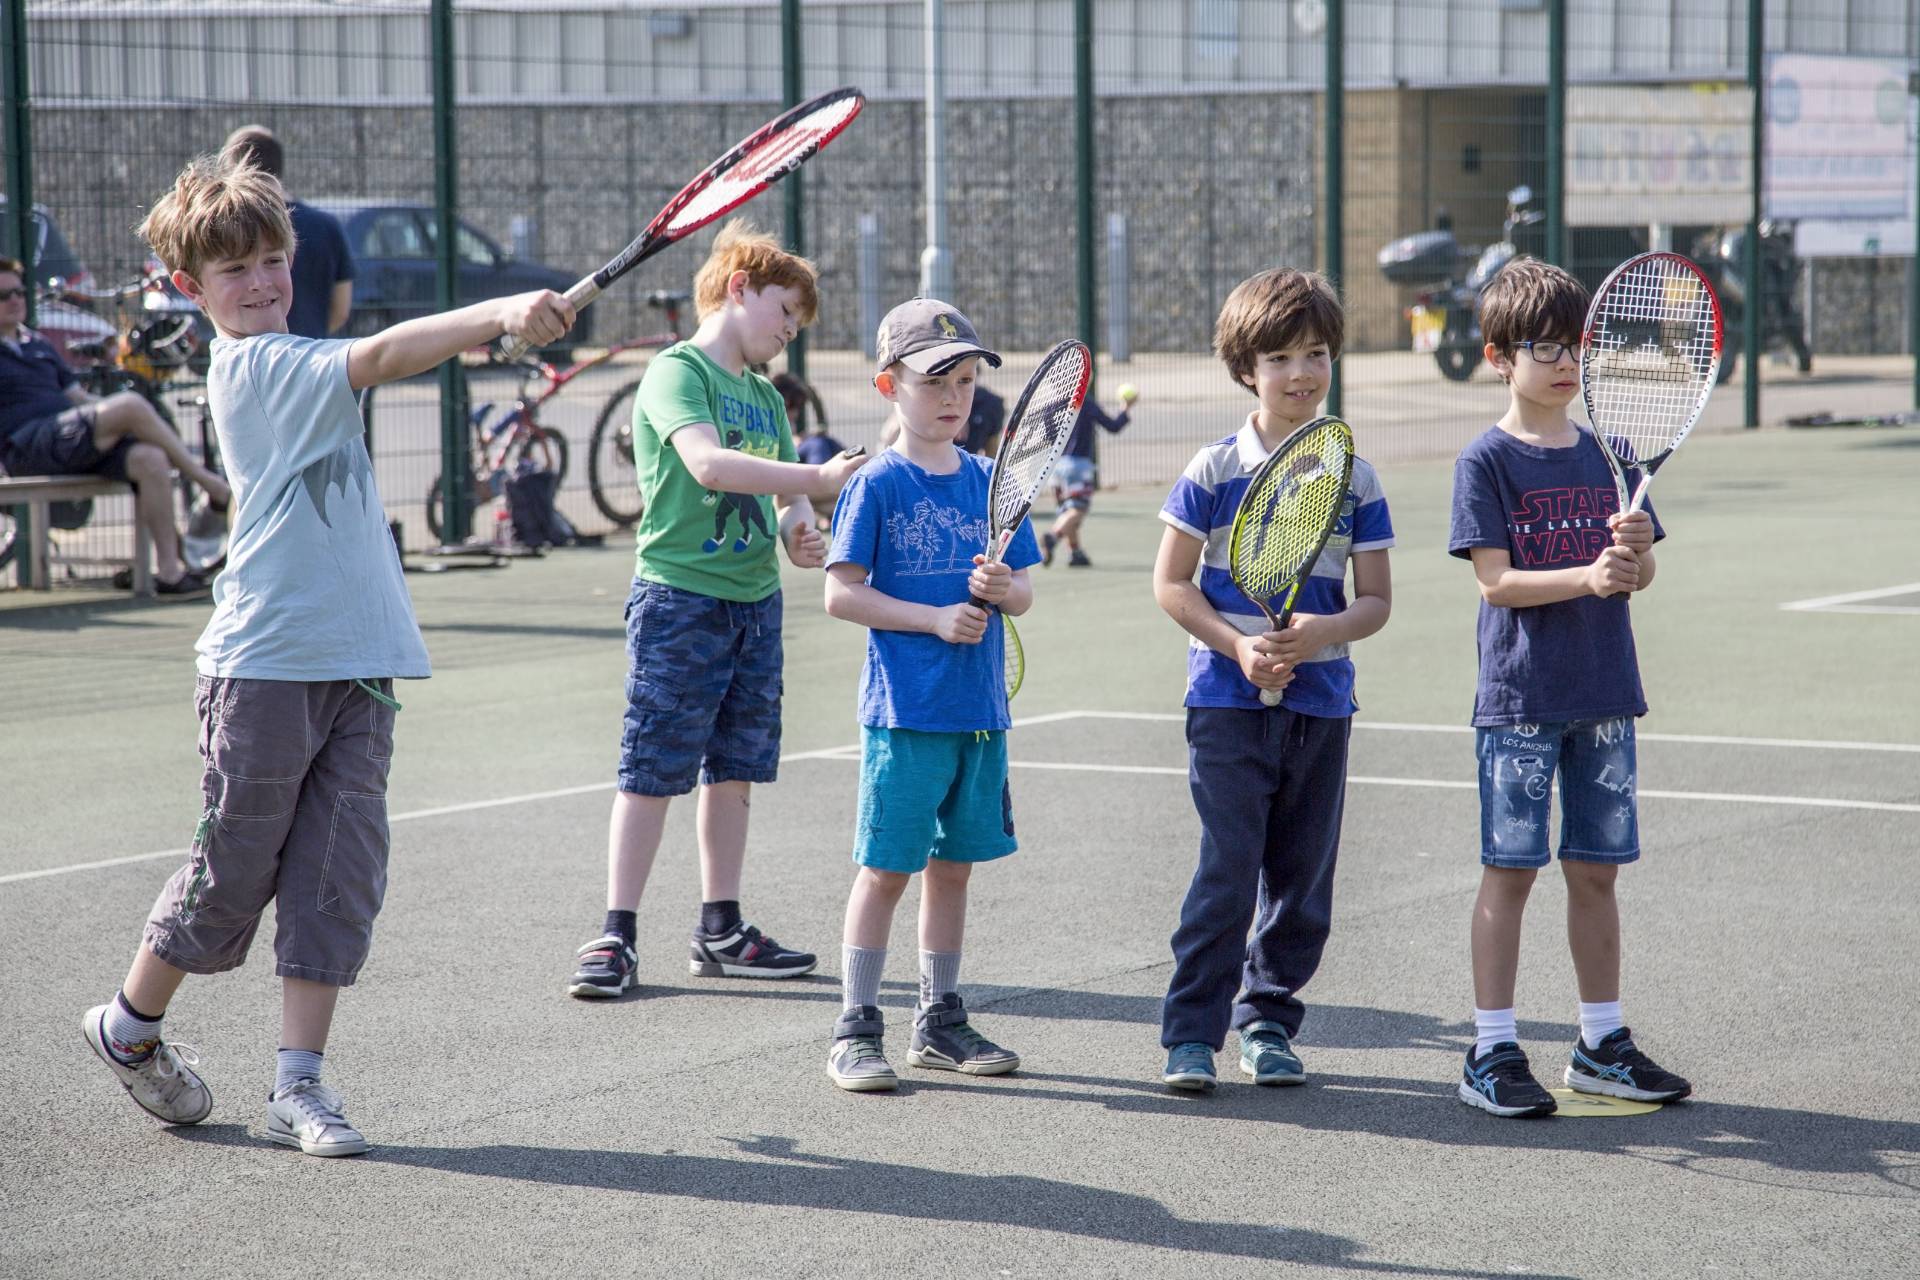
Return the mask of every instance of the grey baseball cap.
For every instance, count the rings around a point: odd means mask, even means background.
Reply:
[[[980,345],[976,331],[966,317],[948,303],[928,298],[915,298],[894,307],[880,323],[876,342],[877,368],[882,371],[897,361],[922,374],[942,374],[963,358],[978,356],[997,369],[1002,363],[1000,355]]]

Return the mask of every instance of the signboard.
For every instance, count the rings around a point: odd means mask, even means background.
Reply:
[[[1743,88],[1717,85],[1585,85],[1569,87],[1567,98],[1566,222],[1573,226],[1626,226],[1745,223],[1751,211],[1751,94]]]
[[[1768,62],[1767,104],[1766,211],[1774,219],[1907,219],[1913,163],[1909,146],[1908,70],[1905,63],[1876,58],[1777,53]]]

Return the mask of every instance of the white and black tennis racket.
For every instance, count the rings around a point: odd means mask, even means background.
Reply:
[[[1067,444],[1088,391],[1093,368],[1092,354],[1082,342],[1069,339],[1058,344],[1046,355],[1026,385],[1010,415],[995,460],[988,496],[989,535],[985,554],[989,563],[1000,559]],[[976,596],[971,602],[982,608],[991,607]]]
[[[1580,382],[1591,425],[1613,474],[1622,513],[1641,509],[1655,473],[1689,435],[1714,389],[1722,355],[1723,319],[1720,302],[1708,281],[1690,260],[1667,251],[1638,255],[1616,268],[1596,290],[1584,326]],[[1627,472],[1632,467],[1642,472],[1638,485],[1630,490]]]
[[[792,108],[739,142],[671,198],[637,238],[596,272],[567,289],[565,296],[579,309],[591,303],[613,282],[667,246],[745,204],[796,169],[840,134],[861,111],[865,99],[858,89],[843,86]],[[529,345],[517,339],[504,339],[499,350],[502,359],[516,360]]]
[[[1354,454],[1350,427],[1338,418],[1319,417],[1301,427],[1274,450],[1253,475],[1234,519],[1229,542],[1229,578],[1265,614],[1272,631],[1284,630],[1290,620],[1297,595],[1338,522],[1349,490]],[[1270,707],[1281,703],[1282,690],[1260,689],[1261,702]],[[1277,615],[1271,602],[1281,600]]]

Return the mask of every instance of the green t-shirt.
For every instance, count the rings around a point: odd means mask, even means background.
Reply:
[[[710,491],[694,481],[669,439],[675,431],[692,423],[710,423],[723,446],[773,460],[795,462],[797,457],[782,398],[769,380],[751,372],[735,377],[690,342],[681,342],[660,353],[649,365],[634,406],[635,468],[645,508],[636,529],[636,577],[717,598],[746,603],[764,599],[779,588],[776,515],[771,497]]]

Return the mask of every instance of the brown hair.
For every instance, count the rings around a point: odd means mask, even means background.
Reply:
[[[155,204],[136,230],[168,268],[197,277],[205,263],[245,256],[263,247],[291,250],[296,242],[282,189],[277,180],[263,170],[222,157],[203,156],[190,161],[170,190]]]
[[[1585,287],[1567,271],[1540,260],[1525,256],[1513,259],[1483,290],[1478,305],[1481,329],[1486,342],[1509,357],[1520,342],[1537,339],[1579,343],[1591,297]]]
[[[277,179],[282,178],[284,173],[284,148],[272,131],[265,126],[254,124],[241,127],[230,134],[223,146],[222,155],[229,160],[259,168]]]
[[[27,280],[27,274],[23,263],[16,259],[0,257],[0,273],[12,273],[19,277],[24,285]]]
[[[1236,286],[1223,304],[1215,326],[1214,351],[1227,366],[1236,383],[1251,391],[1248,381],[1261,354],[1282,350],[1311,336],[1326,344],[1332,357],[1339,357],[1344,337],[1344,317],[1340,302],[1331,282],[1319,273],[1288,268],[1275,268],[1254,275]]]
[[[785,251],[772,236],[759,232],[744,219],[733,219],[719,232],[709,256],[694,278],[694,294],[697,317],[702,320],[719,311],[725,302],[727,282],[735,271],[746,271],[749,287],[759,292],[773,285],[794,289],[799,295],[799,324],[810,325],[818,314],[817,270],[810,260]]]

